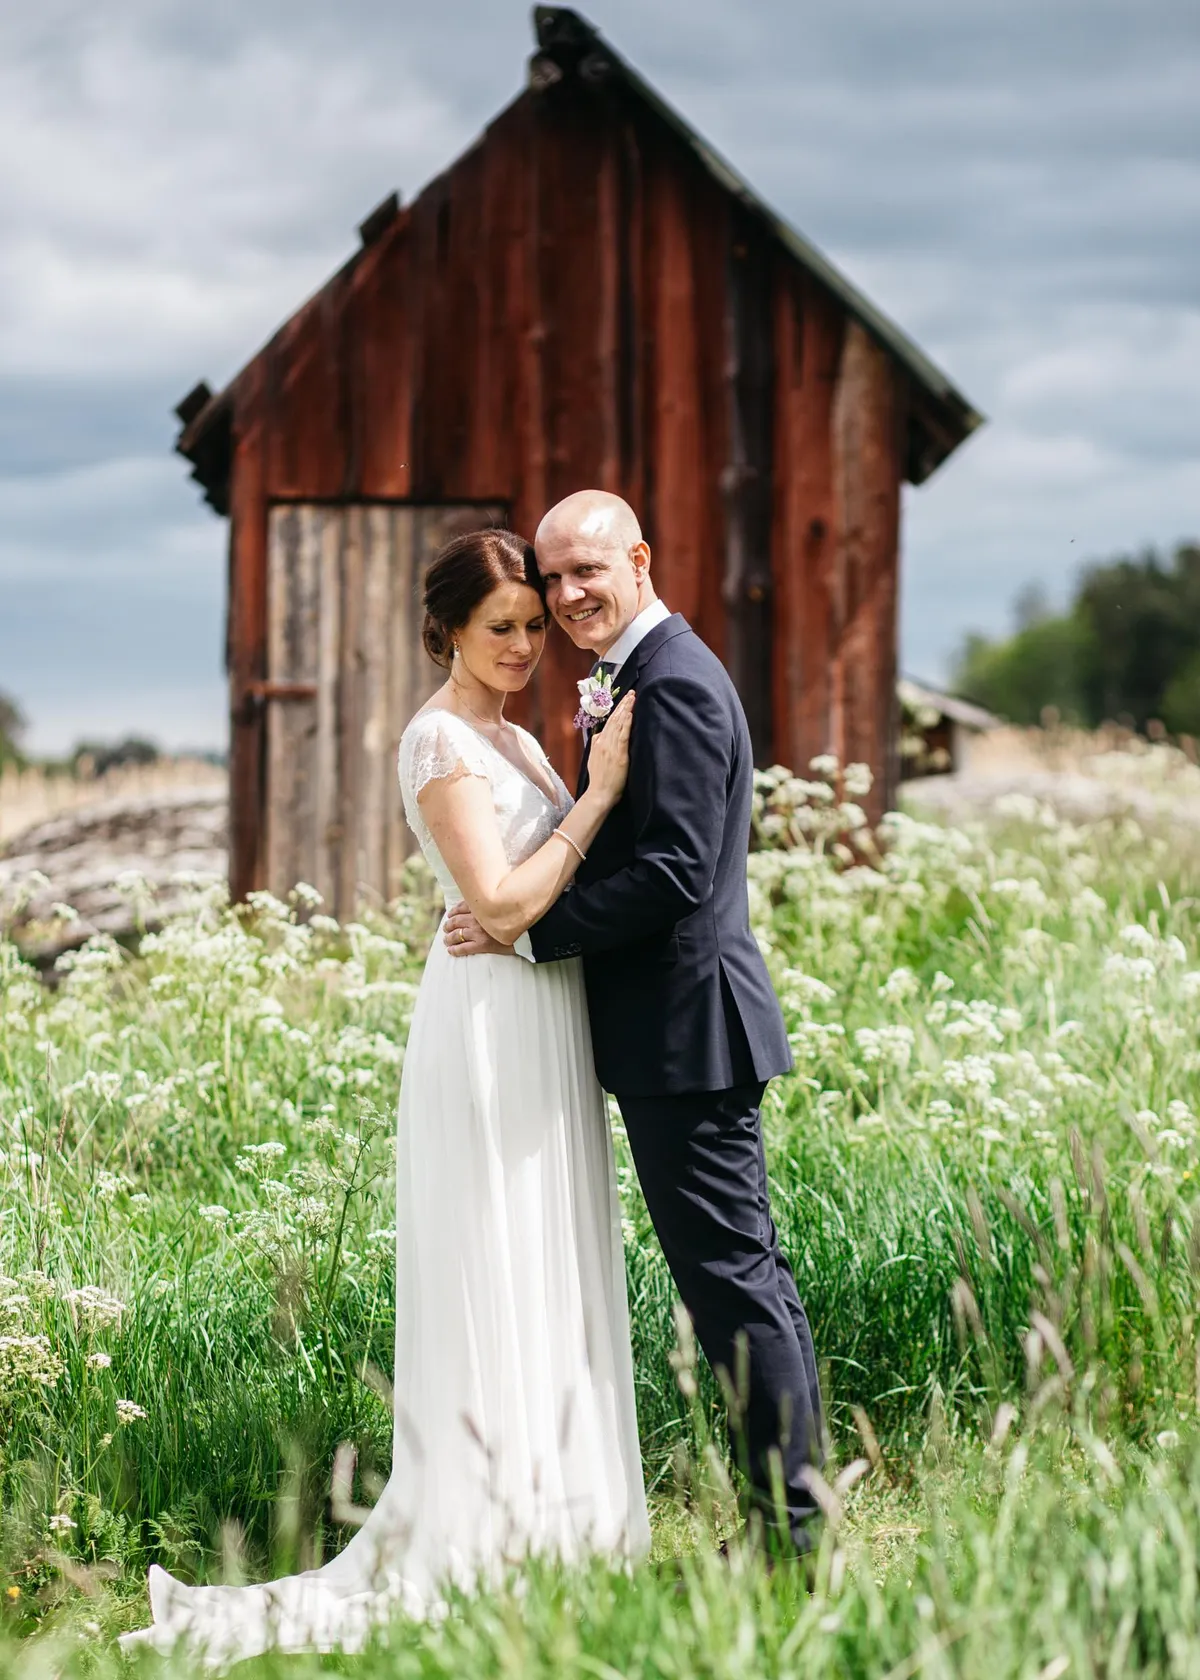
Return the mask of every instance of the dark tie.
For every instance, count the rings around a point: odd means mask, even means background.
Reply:
[[[589,674],[592,678],[612,677],[618,667],[616,662],[600,659],[595,664]]]

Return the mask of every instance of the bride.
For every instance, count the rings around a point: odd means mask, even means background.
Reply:
[[[588,790],[575,805],[535,739],[503,717],[505,698],[527,684],[542,653],[548,623],[532,548],[511,532],[488,530],[457,538],[431,564],[425,587],[424,646],[449,677],[405,729],[398,752],[403,809],[449,905],[464,899],[494,942],[481,961],[455,961],[439,936],[432,944],[413,1014],[400,1091],[397,1153],[395,1415],[392,1473],[379,1501],[344,1550],[322,1568],[259,1586],[187,1586],[156,1565],[149,1572],[153,1624],[121,1640],[167,1648],[182,1636],[213,1667],[273,1649],[359,1649],[374,1624],[399,1608],[415,1616],[438,1612],[446,1586],[498,1580],[510,1565],[533,1553],[570,1561],[592,1552],[635,1557],[650,1545],[635,1414],[627,1301],[611,1140],[593,1062],[580,959],[540,965],[512,959],[511,943],[560,896],[625,783],[633,694],[623,700],[591,747]]]

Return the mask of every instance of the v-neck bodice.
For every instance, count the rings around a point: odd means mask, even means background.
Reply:
[[[448,906],[463,897],[437,847],[420,811],[419,794],[430,781],[462,774],[480,776],[489,782],[500,837],[508,864],[515,866],[541,847],[574,803],[535,737],[513,724],[521,741],[556,792],[553,798],[480,732],[455,713],[432,706],[417,714],[406,727],[399,746],[398,769],[406,818],[443,891]]]

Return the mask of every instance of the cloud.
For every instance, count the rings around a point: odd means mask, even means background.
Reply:
[[[223,728],[219,669],[225,534],[174,457],[171,406],[200,376],[221,384],[353,248],[355,223],[394,185],[412,197],[519,88],[531,43],[525,6],[470,0],[433,8],[406,1],[239,0],[121,0],[106,9],[48,0],[0,13],[0,225],[0,588],[0,682],[26,703],[39,745],[62,744],[103,715],[115,730],[154,717],[168,738],[217,741]],[[729,159],[945,368],[991,422],[924,487],[906,495],[903,663],[937,679],[967,629],[1003,630],[1018,585],[1036,577],[1061,598],[1082,559],[1198,534],[1200,501],[1200,139],[1193,114],[1200,59],[1193,0],[974,0],[969,8],[942,0],[840,0],[838,7],[796,8],[791,0],[597,0],[587,9],[611,40]]]

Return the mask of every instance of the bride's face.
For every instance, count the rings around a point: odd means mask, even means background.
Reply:
[[[460,662],[471,676],[494,690],[513,693],[524,687],[535,669],[544,648],[547,623],[545,608],[537,592],[525,583],[506,582],[497,586],[475,609],[468,622],[457,634]]]

